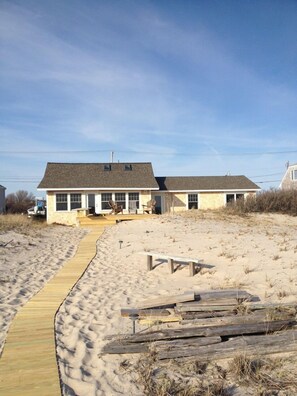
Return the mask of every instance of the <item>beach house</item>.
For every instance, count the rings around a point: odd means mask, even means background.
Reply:
[[[286,171],[282,179],[280,186],[281,189],[284,190],[297,189],[297,163],[290,165],[288,163]]]
[[[218,208],[238,199],[243,199],[248,195],[255,193],[261,189],[245,176],[215,176],[155,177],[151,163],[145,162],[141,163],[48,163],[42,180],[37,189],[45,192],[47,201],[47,223],[76,224],[78,215],[86,214],[103,215],[111,212],[110,201],[114,202],[123,208],[123,213],[143,213],[144,206],[152,199],[156,201],[156,213],[177,212],[192,209],[213,209]]]

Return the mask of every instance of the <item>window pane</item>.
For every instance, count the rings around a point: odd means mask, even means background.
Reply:
[[[56,211],[67,211],[67,194],[56,194]]]
[[[139,193],[129,193],[129,202],[132,201],[134,201],[136,205],[136,208],[139,209]],[[130,208],[130,205],[129,206]]]
[[[191,209],[198,209],[198,194],[188,194],[188,208]]]
[[[244,197],[244,194],[236,194],[236,200],[242,199],[243,201]]]
[[[126,194],[124,193],[115,193],[115,200],[116,204],[120,206],[124,209],[126,209]]]
[[[293,180],[297,180],[297,170],[293,170],[292,175],[293,173]]]
[[[101,196],[101,206],[102,210],[109,210],[111,209],[109,203],[108,203],[111,199],[112,201],[112,193],[102,193]]]
[[[233,203],[235,201],[235,197],[234,194],[227,194],[226,196],[226,200],[227,204],[229,203]]]
[[[70,207],[72,211],[72,209],[81,208],[81,194],[70,194]]]

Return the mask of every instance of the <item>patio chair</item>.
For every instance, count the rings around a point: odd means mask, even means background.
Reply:
[[[111,199],[108,203],[111,209],[112,209],[110,213],[111,214],[115,214],[122,213],[123,215],[123,207],[112,200]]]
[[[148,201],[146,205],[142,205],[143,207],[143,212],[149,214],[154,214],[155,212],[156,201],[154,199],[150,199],[152,200]]]

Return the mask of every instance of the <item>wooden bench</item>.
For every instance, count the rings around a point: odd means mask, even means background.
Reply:
[[[196,271],[197,266],[201,267],[201,259],[197,259],[181,257],[174,256],[166,254],[149,251],[145,251],[143,252],[139,252],[139,254],[146,255],[147,257],[147,270],[150,271],[153,269],[153,258],[163,259],[167,260],[169,267],[170,273],[174,273],[174,262],[180,262],[185,263],[190,266],[189,267],[189,274],[190,276],[194,276]]]

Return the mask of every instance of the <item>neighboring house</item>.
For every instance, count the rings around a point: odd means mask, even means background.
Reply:
[[[88,208],[93,214],[105,214],[111,211],[108,201],[112,200],[123,207],[125,213],[142,213],[142,205],[146,205],[149,200],[156,199],[156,209],[158,213],[172,212],[191,209],[210,209],[222,207],[227,203],[257,192],[260,188],[244,176],[183,177],[154,177],[152,163],[48,163],[44,176],[37,189],[46,191],[47,199],[47,219],[48,223],[76,224],[77,212],[81,209]]]
[[[286,190],[293,189],[297,189],[297,164],[290,165],[288,164],[286,172],[281,182],[280,187],[281,189]]]
[[[4,186],[0,185],[0,214],[1,214],[5,213],[6,209],[5,200],[5,192],[6,188]]]

